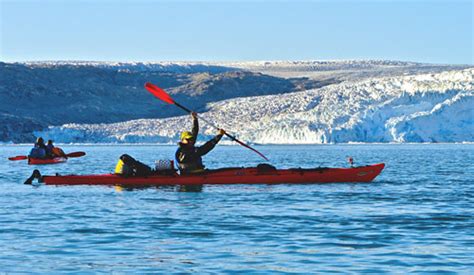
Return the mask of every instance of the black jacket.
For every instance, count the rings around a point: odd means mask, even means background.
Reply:
[[[217,135],[212,139],[207,142],[201,146],[198,147],[194,146],[190,146],[186,144],[178,143],[179,147],[176,152],[175,156],[181,173],[190,173],[198,171],[204,169],[204,166],[202,162],[202,156],[206,154],[213,149],[223,136],[221,135]],[[196,139],[198,134],[199,127],[197,119],[194,119],[192,133],[194,138]]]

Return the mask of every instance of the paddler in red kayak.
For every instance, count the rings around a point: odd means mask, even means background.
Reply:
[[[63,150],[60,148],[53,145],[53,141],[49,139],[46,145],[46,154],[50,157],[52,158],[57,157],[63,157],[67,158],[67,157]]]
[[[217,135],[202,146],[196,147],[195,144],[199,129],[199,125],[197,115],[195,112],[192,112],[193,124],[192,132],[186,131],[181,133],[181,141],[178,143],[179,147],[177,150],[175,155],[178,165],[181,174],[186,174],[203,172],[205,167],[202,162],[202,156],[206,154],[214,148],[216,144],[220,141],[225,132],[223,129],[219,129]]]
[[[42,137],[38,137],[34,145],[34,148],[31,149],[29,154],[28,157],[42,159],[47,157],[46,151],[47,153],[47,148]]]
[[[53,157],[53,153],[52,151],[54,147],[53,142],[52,140],[48,140],[48,141],[46,145],[46,154],[47,156],[52,158]]]

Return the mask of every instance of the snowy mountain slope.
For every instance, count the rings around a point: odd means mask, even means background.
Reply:
[[[346,142],[451,142],[474,141],[474,86],[473,81],[474,69],[465,69],[432,74],[397,77],[389,77],[357,81],[349,81],[317,89],[280,95],[272,95],[231,99],[208,104],[209,111],[202,114],[222,127],[237,134],[240,139],[250,142],[270,144],[292,144]],[[50,128],[46,131],[35,133],[54,139],[59,142],[148,142],[173,143],[177,141],[179,132],[190,127],[189,115],[163,119],[144,119],[112,124],[90,124],[86,125],[70,124]],[[213,135],[215,131],[203,125],[201,132],[204,135]]]
[[[158,84],[171,93],[184,104],[201,111],[205,110],[207,103],[230,98],[270,94],[279,94],[323,86],[334,82],[321,82],[302,78],[286,79],[245,71],[234,70],[221,72],[181,73],[162,71],[125,70],[112,65],[108,67],[83,65],[47,63],[30,64],[0,63],[0,126],[0,141],[29,142],[35,140],[31,132],[52,125],[59,125],[67,123],[110,123],[135,119],[169,117],[179,115],[181,111],[158,101],[142,88],[145,82],[150,81]],[[179,65],[171,64],[175,70]],[[188,67],[184,65],[183,72]]]

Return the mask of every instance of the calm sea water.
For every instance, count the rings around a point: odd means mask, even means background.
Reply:
[[[73,187],[31,186],[22,184],[34,168],[23,161],[9,162],[6,157],[25,154],[29,148],[25,146],[0,146],[0,272],[55,273],[65,272],[174,273],[259,273],[371,272],[376,273],[439,272],[474,273],[474,145],[466,144],[403,145],[358,145],[268,146],[257,147],[278,167],[347,166],[346,157],[353,156],[358,165],[385,162],[387,167],[374,182],[361,184],[263,185],[204,186],[201,191],[185,192],[177,188],[156,188],[121,190],[111,187],[77,186]],[[62,146],[66,152],[85,151],[88,156],[72,159],[68,163],[40,167],[42,174],[63,173],[97,173],[112,172],[119,155],[127,153],[150,165],[157,159],[169,159],[176,149],[171,146]],[[219,146],[204,159],[209,168],[232,166],[250,166],[260,163],[258,156],[241,147]]]

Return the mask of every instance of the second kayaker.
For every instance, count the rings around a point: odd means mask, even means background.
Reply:
[[[53,148],[55,148],[53,144],[53,141],[52,140],[48,140],[47,144],[46,145],[46,154],[47,156],[52,158],[53,156]]]
[[[48,155],[53,158],[56,157],[62,157],[67,158],[67,157],[63,150],[59,147],[54,146],[52,140],[48,140],[46,147],[47,147],[47,155]]]
[[[214,148],[216,144],[220,141],[225,132],[222,128],[218,130],[218,134],[213,138],[201,146],[197,147],[196,148],[195,144],[198,134],[199,129],[199,125],[197,115],[194,111],[191,115],[193,119],[193,127],[191,132],[188,131],[182,132],[180,139],[181,139],[178,144],[179,148],[177,150],[175,155],[179,170],[180,170],[181,174],[186,174],[203,172],[205,167],[202,162],[202,156],[206,154]]]

